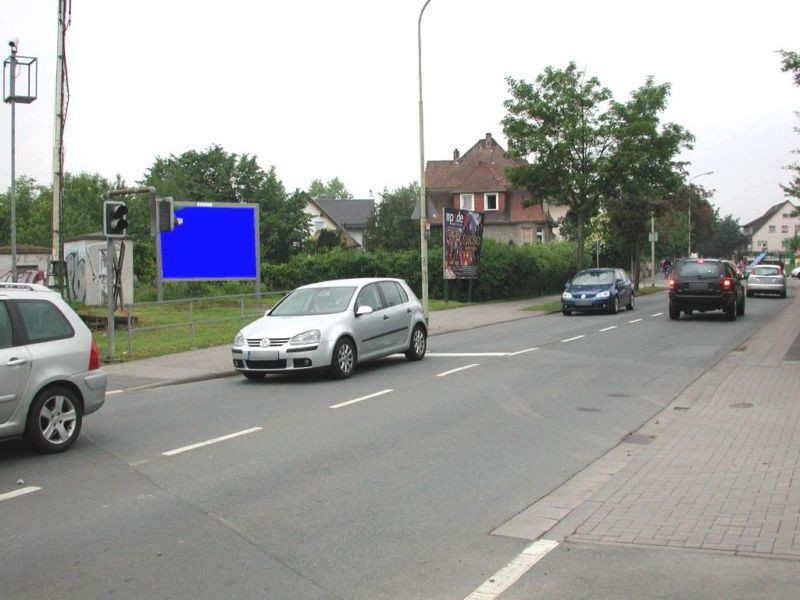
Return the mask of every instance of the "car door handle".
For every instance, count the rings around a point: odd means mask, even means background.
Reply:
[[[12,358],[7,361],[6,366],[12,367],[15,366],[23,365],[27,363],[27,359],[25,358]]]
[[[411,314],[412,312],[411,308],[407,308],[406,310],[406,314]]]
[[[388,315],[384,315],[383,318],[383,320],[388,320],[390,317]]]

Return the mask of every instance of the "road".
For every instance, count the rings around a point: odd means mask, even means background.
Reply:
[[[334,382],[321,375],[307,379],[274,377],[258,383],[235,377],[109,396],[107,406],[84,422],[84,434],[68,454],[44,457],[30,453],[20,440],[0,443],[0,494],[24,487],[36,490],[0,502],[0,598],[143,598],[442,599],[465,598],[530,544],[529,540],[493,533],[611,449],[670,402],[683,389],[777,314],[784,300],[749,298],[746,317],[730,323],[717,313],[668,320],[664,293],[638,298],[636,311],[609,315],[552,315],[431,337],[427,359],[415,364],[393,357],[361,367],[352,379]]]

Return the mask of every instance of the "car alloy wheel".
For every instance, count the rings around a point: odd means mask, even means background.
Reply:
[[[347,338],[342,338],[337,343],[334,349],[331,368],[334,378],[339,379],[349,378],[353,372],[355,364],[355,349],[352,342]]]
[[[82,408],[75,393],[67,387],[55,386],[44,390],[37,395],[30,407],[26,431],[26,436],[29,443],[42,452],[51,453],[60,452],[68,449],[75,441],[80,431],[82,422]]]
[[[612,314],[617,314],[619,310],[619,300],[618,296],[614,296],[611,301],[610,307],[609,308],[609,312]]]
[[[629,302],[626,306],[627,311],[633,311],[635,306],[634,294],[632,293],[631,293]]]
[[[410,346],[405,355],[408,360],[413,361],[421,360],[425,356],[427,337],[424,328],[420,325],[416,325],[412,333]]]

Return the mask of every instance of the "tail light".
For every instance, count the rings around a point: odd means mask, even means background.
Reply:
[[[677,282],[675,278],[670,278],[668,281],[668,286],[669,290],[675,290],[677,286]]]
[[[726,277],[722,279],[722,287],[724,291],[728,291],[732,289],[733,287],[733,280],[730,278]]]
[[[100,368],[101,364],[100,354],[96,343],[94,339],[92,339],[90,353],[89,365],[88,370],[96,370]]]

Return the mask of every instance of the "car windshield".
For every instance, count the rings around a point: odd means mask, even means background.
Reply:
[[[584,271],[576,275],[571,282],[572,285],[583,286],[607,286],[612,284],[614,280],[613,271]]]
[[[712,262],[711,263],[698,261],[696,262],[687,262],[682,265],[679,272],[679,276],[684,277],[719,277],[719,272],[718,263]]]
[[[323,287],[301,288],[295,290],[285,297],[269,314],[273,316],[299,316],[329,314],[341,312],[346,310],[356,289],[354,286],[344,286],[342,287]]]
[[[778,266],[758,266],[753,268],[752,274],[759,276],[776,276],[780,275]]]

